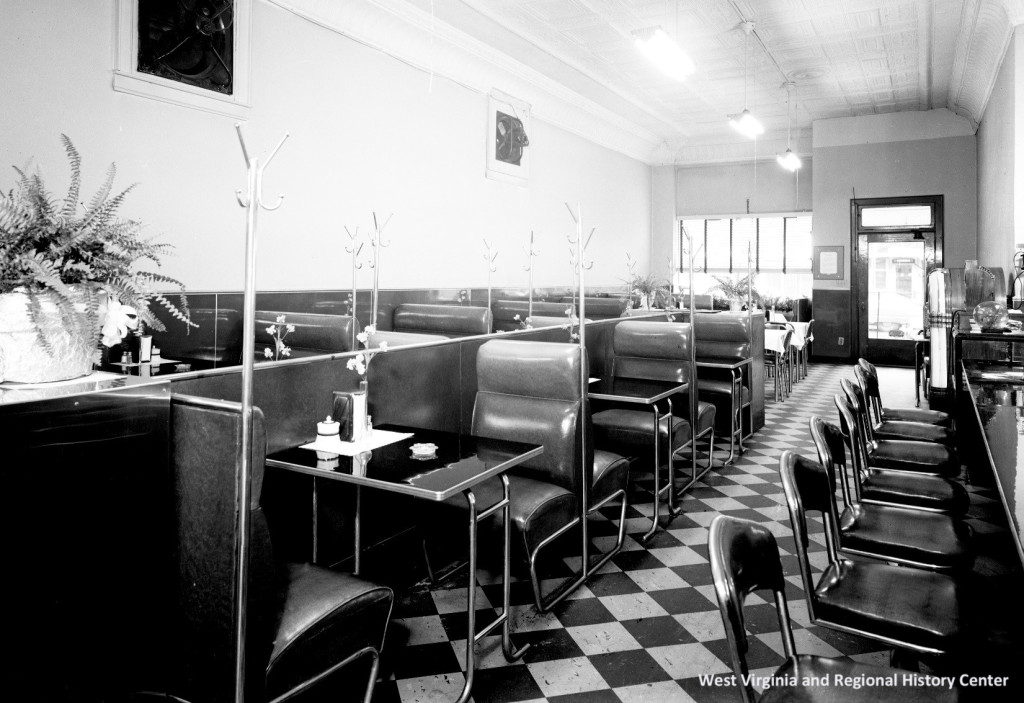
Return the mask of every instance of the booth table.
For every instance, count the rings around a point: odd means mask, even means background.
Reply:
[[[468,632],[476,635],[466,639],[466,679],[459,703],[468,700],[472,689],[476,642],[501,625],[503,651],[509,661],[519,658],[527,648],[513,650],[510,637],[510,552],[509,483],[505,471],[541,454],[544,447],[517,442],[484,438],[461,434],[396,426],[385,426],[374,429],[413,435],[355,456],[334,455],[300,447],[290,448],[268,455],[266,466],[313,476],[313,512],[314,562],[316,558],[316,527],[317,514],[316,478],[354,484],[356,488],[355,538],[355,572],[360,569],[360,489],[365,486],[436,502],[444,501],[463,493],[470,505],[469,578],[467,593]],[[476,632],[476,586],[477,532],[480,521],[500,511],[503,528],[503,603],[501,615],[480,631]],[[503,500],[478,511],[472,488],[497,476],[503,483]],[[433,458],[423,459],[413,457],[411,446],[417,443],[432,443],[438,446]]]
[[[588,397],[592,400],[598,400],[637,405],[646,405],[652,409],[654,448],[653,472],[654,476],[654,491],[652,525],[649,531],[643,536],[644,540],[649,539],[657,529],[659,520],[659,498],[661,490],[659,486],[659,427],[662,420],[668,420],[670,432],[672,411],[671,396],[688,391],[690,384],[627,378],[601,377],[591,381],[588,388]],[[668,503],[670,513],[674,511],[673,493],[674,489],[674,473],[671,453],[672,439],[671,434],[668,439],[669,492]],[[662,414],[657,404],[663,400],[667,401],[668,411]],[[691,426],[691,436],[695,431]]]

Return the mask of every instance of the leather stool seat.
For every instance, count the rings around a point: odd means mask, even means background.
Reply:
[[[280,695],[367,646],[379,646],[381,632],[386,626],[392,609],[393,593],[390,588],[371,583],[351,575],[307,564],[289,564],[285,604],[265,676],[270,697]]]
[[[903,440],[880,440],[868,451],[868,467],[921,473],[949,478],[957,478],[961,472],[960,460],[953,451],[941,444]]]
[[[700,435],[714,427],[716,412],[716,406],[712,403],[698,400],[697,427],[697,435]]]
[[[595,413],[592,417],[596,445],[613,447],[626,446],[641,446],[648,450],[652,445],[653,423],[653,412],[627,409],[614,408]],[[691,440],[691,427],[689,422],[681,418],[673,416],[669,418],[663,418],[659,424],[659,441],[663,443],[668,441],[669,422],[671,419],[673,432],[671,448],[673,452],[681,448]]]
[[[914,422],[886,420],[873,426],[872,431],[876,439],[892,439],[931,442],[952,448],[956,446],[956,434],[954,430],[948,427],[937,425]]]
[[[922,423],[947,427],[952,426],[952,417],[948,414],[944,412],[929,409],[913,408],[892,408],[882,407],[882,420],[886,421]]]
[[[841,515],[839,520],[840,550],[925,565],[940,570],[970,569],[974,561],[971,528],[963,521],[943,514],[899,507],[879,505],[851,505]]]
[[[959,516],[966,514],[970,504],[970,498],[963,485],[944,477],[881,470],[869,469],[861,479],[861,498],[867,502],[886,503],[937,511]]]
[[[764,691],[757,703],[860,703],[868,700],[874,703],[954,703],[960,700],[959,690],[935,686],[900,685],[903,672],[857,662],[807,655],[799,655],[786,661],[772,676],[781,681],[796,681],[796,685],[774,685]],[[887,677],[894,677],[896,686],[866,685],[857,688],[841,685],[804,685],[803,682],[812,680],[834,682],[838,680],[883,680]]]
[[[700,395],[708,394],[713,395],[731,396],[732,392],[733,384],[730,380],[724,379],[704,379],[702,378],[698,380],[698,391]],[[748,404],[751,400],[750,388],[741,384],[741,399],[743,404]]]
[[[914,643],[919,646],[945,652],[954,651],[963,632],[960,608],[960,588],[956,580],[944,574],[882,564],[841,561],[828,565],[814,590],[814,609],[816,618],[897,641]]]

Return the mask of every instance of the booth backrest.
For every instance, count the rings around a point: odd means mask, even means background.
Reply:
[[[174,692],[188,700],[234,701],[234,639],[236,520],[236,475],[241,463],[241,407],[238,403],[174,394],[171,404],[172,460],[177,538],[179,653],[181,679]],[[262,411],[255,407],[253,417],[250,512],[250,558],[247,621],[247,699],[262,699],[263,679],[277,627],[284,595],[282,574],[275,563],[267,523],[260,505],[266,443],[266,434]]]
[[[680,382],[688,382],[690,378],[690,351],[691,327],[689,323],[669,323],[660,321],[628,320],[615,325],[612,343],[613,350],[612,373],[616,378],[631,378]]]
[[[584,300],[584,311],[587,319],[611,319],[621,317],[626,305],[625,300],[614,297],[586,297]],[[560,302],[568,304],[572,304],[575,300],[571,297],[561,297]]]
[[[394,331],[419,333],[438,334],[450,337],[455,337],[486,334],[491,333],[491,311],[485,307],[450,305],[402,303],[395,308],[392,319],[392,327]]]
[[[190,309],[190,319],[198,327],[181,331],[168,325],[168,333],[154,333],[154,345],[160,347],[162,358],[188,361],[211,362],[216,365],[233,365],[239,362],[243,325],[240,311],[232,309],[210,307]]]
[[[580,430],[588,425],[585,399],[581,393],[581,355],[579,346],[570,344],[508,340],[491,340],[480,346],[477,356],[478,387],[472,418],[472,433],[481,436],[544,445],[543,454],[516,468],[516,472],[559,485],[578,494],[585,476],[580,465]],[[593,463],[592,442],[587,441],[586,481],[590,481]]]
[[[449,337],[441,335],[396,331],[378,331],[368,336],[366,348],[372,349],[380,346],[382,342],[386,343],[389,348],[437,342],[444,342],[449,341]]]
[[[273,338],[266,331],[268,326],[277,324],[278,317],[284,316],[286,325],[294,325],[294,332],[289,333],[284,342],[292,351],[291,357],[352,351],[353,328],[357,334],[360,330],[358,320],[348,315],[341,315],[257,310],[256,314],[255,331],[257,356],[261,355],[263,349],[269,347],[272,351],[274,345]]]
[[[525,321],[530,313],[529,300],[496,300],[492,304],[494,331],[510,331],[520,329],[524,327],[519,321]],[[550,302],[534,301],[531,312],[534,316],[557,317],[568,317],[565,312],[571,305],[560,302]],[[520,320],[515,320],[517,315]]]
[[[745,313],[708,313],[695,315],[697,335],[696,353],[697,359],[708,358],[737,360],[751,358],[751,333],[749,315]]]

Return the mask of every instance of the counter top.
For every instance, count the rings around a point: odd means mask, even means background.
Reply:
[[[996,482],[1008,519],[1019,556],[1024,564],[1024,479],[1024,367],[999,363],[968,361],[963,363],[966,385],[986,441],[986,445]]]
[[[114,391],[122,388],[161,384],[166,382],[159,377],[151,377],[131,376],[103,371],[95,371],[90,375],[68,380],[33,384],[8,382],[0,384],[0,405],[7,405],[102,392]]]

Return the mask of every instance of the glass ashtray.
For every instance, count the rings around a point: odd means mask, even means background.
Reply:
[[[420,459],[428,459],[436,457],[437,445],[432,443],[417,443],[410,446],[413,458]]]

